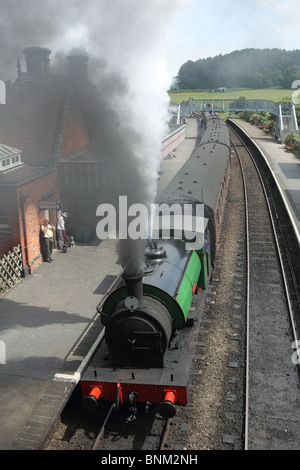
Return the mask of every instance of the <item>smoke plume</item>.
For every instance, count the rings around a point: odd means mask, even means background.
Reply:
[[[102,157],[119,161],[119,171],[110,185],[111,195],[128,195],[128,204],[141,203],[149,207],[155,198],[157,174],[160,156],[162,139],[166,134],[167,111],[169,98],[166,92],[170,84],[167,69],[167,60],[165,42],[166,26],[177,9],[186,5],[190,0],[89,0],[50,0],[43,2],[38,0],[0,0],[0,42],[6,46],[1,49],[1,79],[12,79],[15,75],[16,59],[24,47],[35,46],[47,47],[51,49],[51,69],[54,73],[67,66],[64,58],[71,53],[81,53],[85,51],[89,56],[89,80],[95,84],[99,91],[98,113],[94,121],[94,126],[100,128],[94,150]],[[120,255],[126,254],[123,259],[123,263],[132,264],[131,260],[136,258],[142,244],[124,240],[119,246]]]

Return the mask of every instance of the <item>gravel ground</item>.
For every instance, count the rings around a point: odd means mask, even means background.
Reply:
[[[171,448],[181,448],[191,450],[209,450],[242,449],[243,424],[242,419],[243,408],[244,370],[244,331],[245,327],[243,311],[245,311],[243,285],[244,270],[241,259],[244,242],[244,215],[243,192],[239,166],[237,158],[232,158],[231,163],[231,172],[221,236],[220,247],[207,298],[194,364],[190,387],[190,404],[185,408],[179,409],[173,424],[169,444]]]

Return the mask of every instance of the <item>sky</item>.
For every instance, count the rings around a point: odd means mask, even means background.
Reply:
[[[176,76],[181,65],[189,60],[196,60],[247,48],[276,48],[290,50],[300,49],[299,25],[300,19],[300,0],[218,0],[214,2],[207,0],[188,0],[174,12],[172,20],[166,26],[166,39],[168,51],[168,69],[170,75]]]
[[[167,74],[169,82],[177,73],[185,61],[215,56],[246,48],[278,48],[291,50],[300,48],[299,34],[300,8],[300,0],[218,0],[214,2],[209,0],[140,0],[61,0],[0,0],[0,42],[2,46],[0,53],[0,78],[9,79],[16,75],[16,60],[18,55],[22,58],[21,49],[31,45],[37,45],[48,47],[53,51],[51,58],[54,63],[59,54],[67,54],[73,48],[84,48],[91,54],[102,55],[106,62],[128,61],[132,63],[135,57],[141,58],[141,48],[151,57],[152,64],[156,61],[155,74]]]

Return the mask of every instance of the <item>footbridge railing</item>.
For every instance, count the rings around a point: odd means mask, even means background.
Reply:
[[[277,123],[275,133],[276,137],[280,132],[280,139],[284,143],[285,121],[288,123],[288,132],[299,132],[294,103],[282,105],[270,100],[260,99],[196,99],[190,98],[188,101],[184,102],[179,105],[171,103],[169,108],[172,113],[177,115],[177,124],[179,124],[184,116],[192,113],[201,111],[228,112],[240,112],[271,113],[277,117]]]

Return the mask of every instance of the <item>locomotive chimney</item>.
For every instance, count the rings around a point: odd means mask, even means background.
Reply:
[[[50,61],[49,57],[52,51],[43,47],[28,47],[22,50],[25,56],[27,73],[34,76],[39,80],[44,81],[48,79],[50,75]]]
[[[131,309],[135,309],[139,307],[143,306],[144,301],[143,294],[143,282],[142,284],[143,273],[141,270],[134,274],[126,273],[126,267],[122,276],[125,282],[127,290],[127,296],[128,302],[126,301],[127,308]],[[135,305],[134,299],[137,299],[139,305]],[[132,302],[129,300],[132,299]]]

